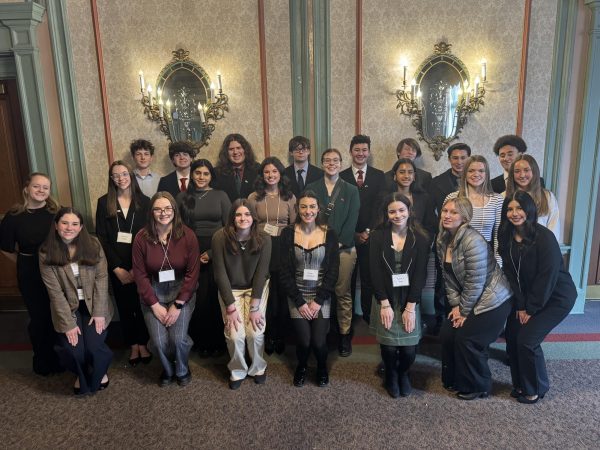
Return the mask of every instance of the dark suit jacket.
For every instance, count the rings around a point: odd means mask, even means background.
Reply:
[[[216,179],[213,184],[213,188],[223,190],[228,196],[232,203],[239,198],[246,198],[255,190],[254,186],[257,176],[258,178],[260,165],[256,163],[254,166],[247,166],[244,168],[243,177],[241,181],[241,186],[239,196],[236,189],[234,176],[233,172],[216,169]]]
[[[290,186],[296,198],[298,198],[300,193],[300,189],[297,182],[297,175],[295,171],[294,165],[293,164],[285,168],[284,175],[288,178],[290,182]],[[308,165],[307,173],[305,179],[305,187],[309,184],[323,177],[323,171],[319,168],[311,164]]]
[[[415,180],[415,184],[414,188],[416,192],[418,190],[423,191],[428,191],[432,178],[431,173],[416,167]],[[394,174],[391,170],[385,173],[386,181],[389,190],[393,192],[397,188],[395,187]]]
[[[164,191],[169,192],[175,199],[180,191],[180,187],[177,179],[177,175],[175,170],[167,175],[160,178],[157,190],[157,192]],[[189,185],[190,179],[187,180],[187,185]]]
[[[359,216],[356,225],[355,232],[362,232],[367,228],[374,229],[377,222],[381,200],[386,191],[385,175],[382,171],[371,166],[368,166],[365,176],[363,187],[358,187],[351,167],[340,172],[340,177],[348,183],[357,187],[359,192],[360,204]]]
[[[452,174],[452,169],[449,169],[431,180],[429,187],[430,195],[434,204],[435,212],[439,215],[446,196],[451,193],[458,190],[458,178]]]
[[[504,173],[492,179],[491,180],[492,188],[494,192],[501,194],[502,193],[506,190],[506,185],[504,177]],[[540,178],[541,187],[544,188],[545,186],[543,178]]]

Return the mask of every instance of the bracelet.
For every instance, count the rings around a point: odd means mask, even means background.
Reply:
[[[252,312],[258,312],[259,310],[259,306],[255,306],[257,307],[251,307],[249,311]]]

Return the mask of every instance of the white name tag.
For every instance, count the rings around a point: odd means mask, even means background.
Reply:
[[[265,224],[264,231],[271,236],[277,237],[279,233],[279,227],[275,225],[270,224],[266,223],[268,224]]]
[[[82,288],[78,288],[77,291],[78,299],[81,300],[85,300],[84,293]]]
[[[303,279],[306,280],[314,281],[318,281],[318,277],[319,273],[318,269],[304,269],[303,274]]]
[[[409,278],[407,273],[404,273],[400,274],[392,274],[392,279],[393,287],[400,287],[409,286]]]
[[[175,281],[175,273],[173,269],[169,270],[159,271],[159,282]]]
[[[117,243],[122,243],[131,244],[132,242],[132,233],[122,232],[118,232],[117,237]]]

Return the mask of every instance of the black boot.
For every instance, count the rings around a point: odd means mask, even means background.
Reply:
[[[398,398],[400,395],[400,389],[398,379],[398,368],[397,366],[398,362],[397,351],[396,347],[384,345],[381,345],[381,352],[382,358],[385,368],[384,386],[389,395],[393,398]]]

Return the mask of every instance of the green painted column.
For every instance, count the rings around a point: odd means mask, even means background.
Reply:
[[[313,0],[314,48],[314,129],[315,141],[312,147],[316,149],[315,155],[319,157],[326,148],[330,147],[331,143],[331,112],[330,89],[330,23],[329,0]]]
[[[583,313],[589,267],[594,222],[595,208],[598,192],[598,181],[600,177],[600,135],[599,131],[600,111],[600,0],[585,0],[585,4],[591,9],[591,26],[586,74],[586,85],[583,99],[579,147],[577,151],[576,185],[574,197],[574,211],[571,250],[569,261],[569,270],[572,275],[578,291],[578,298],[573,312]]]

